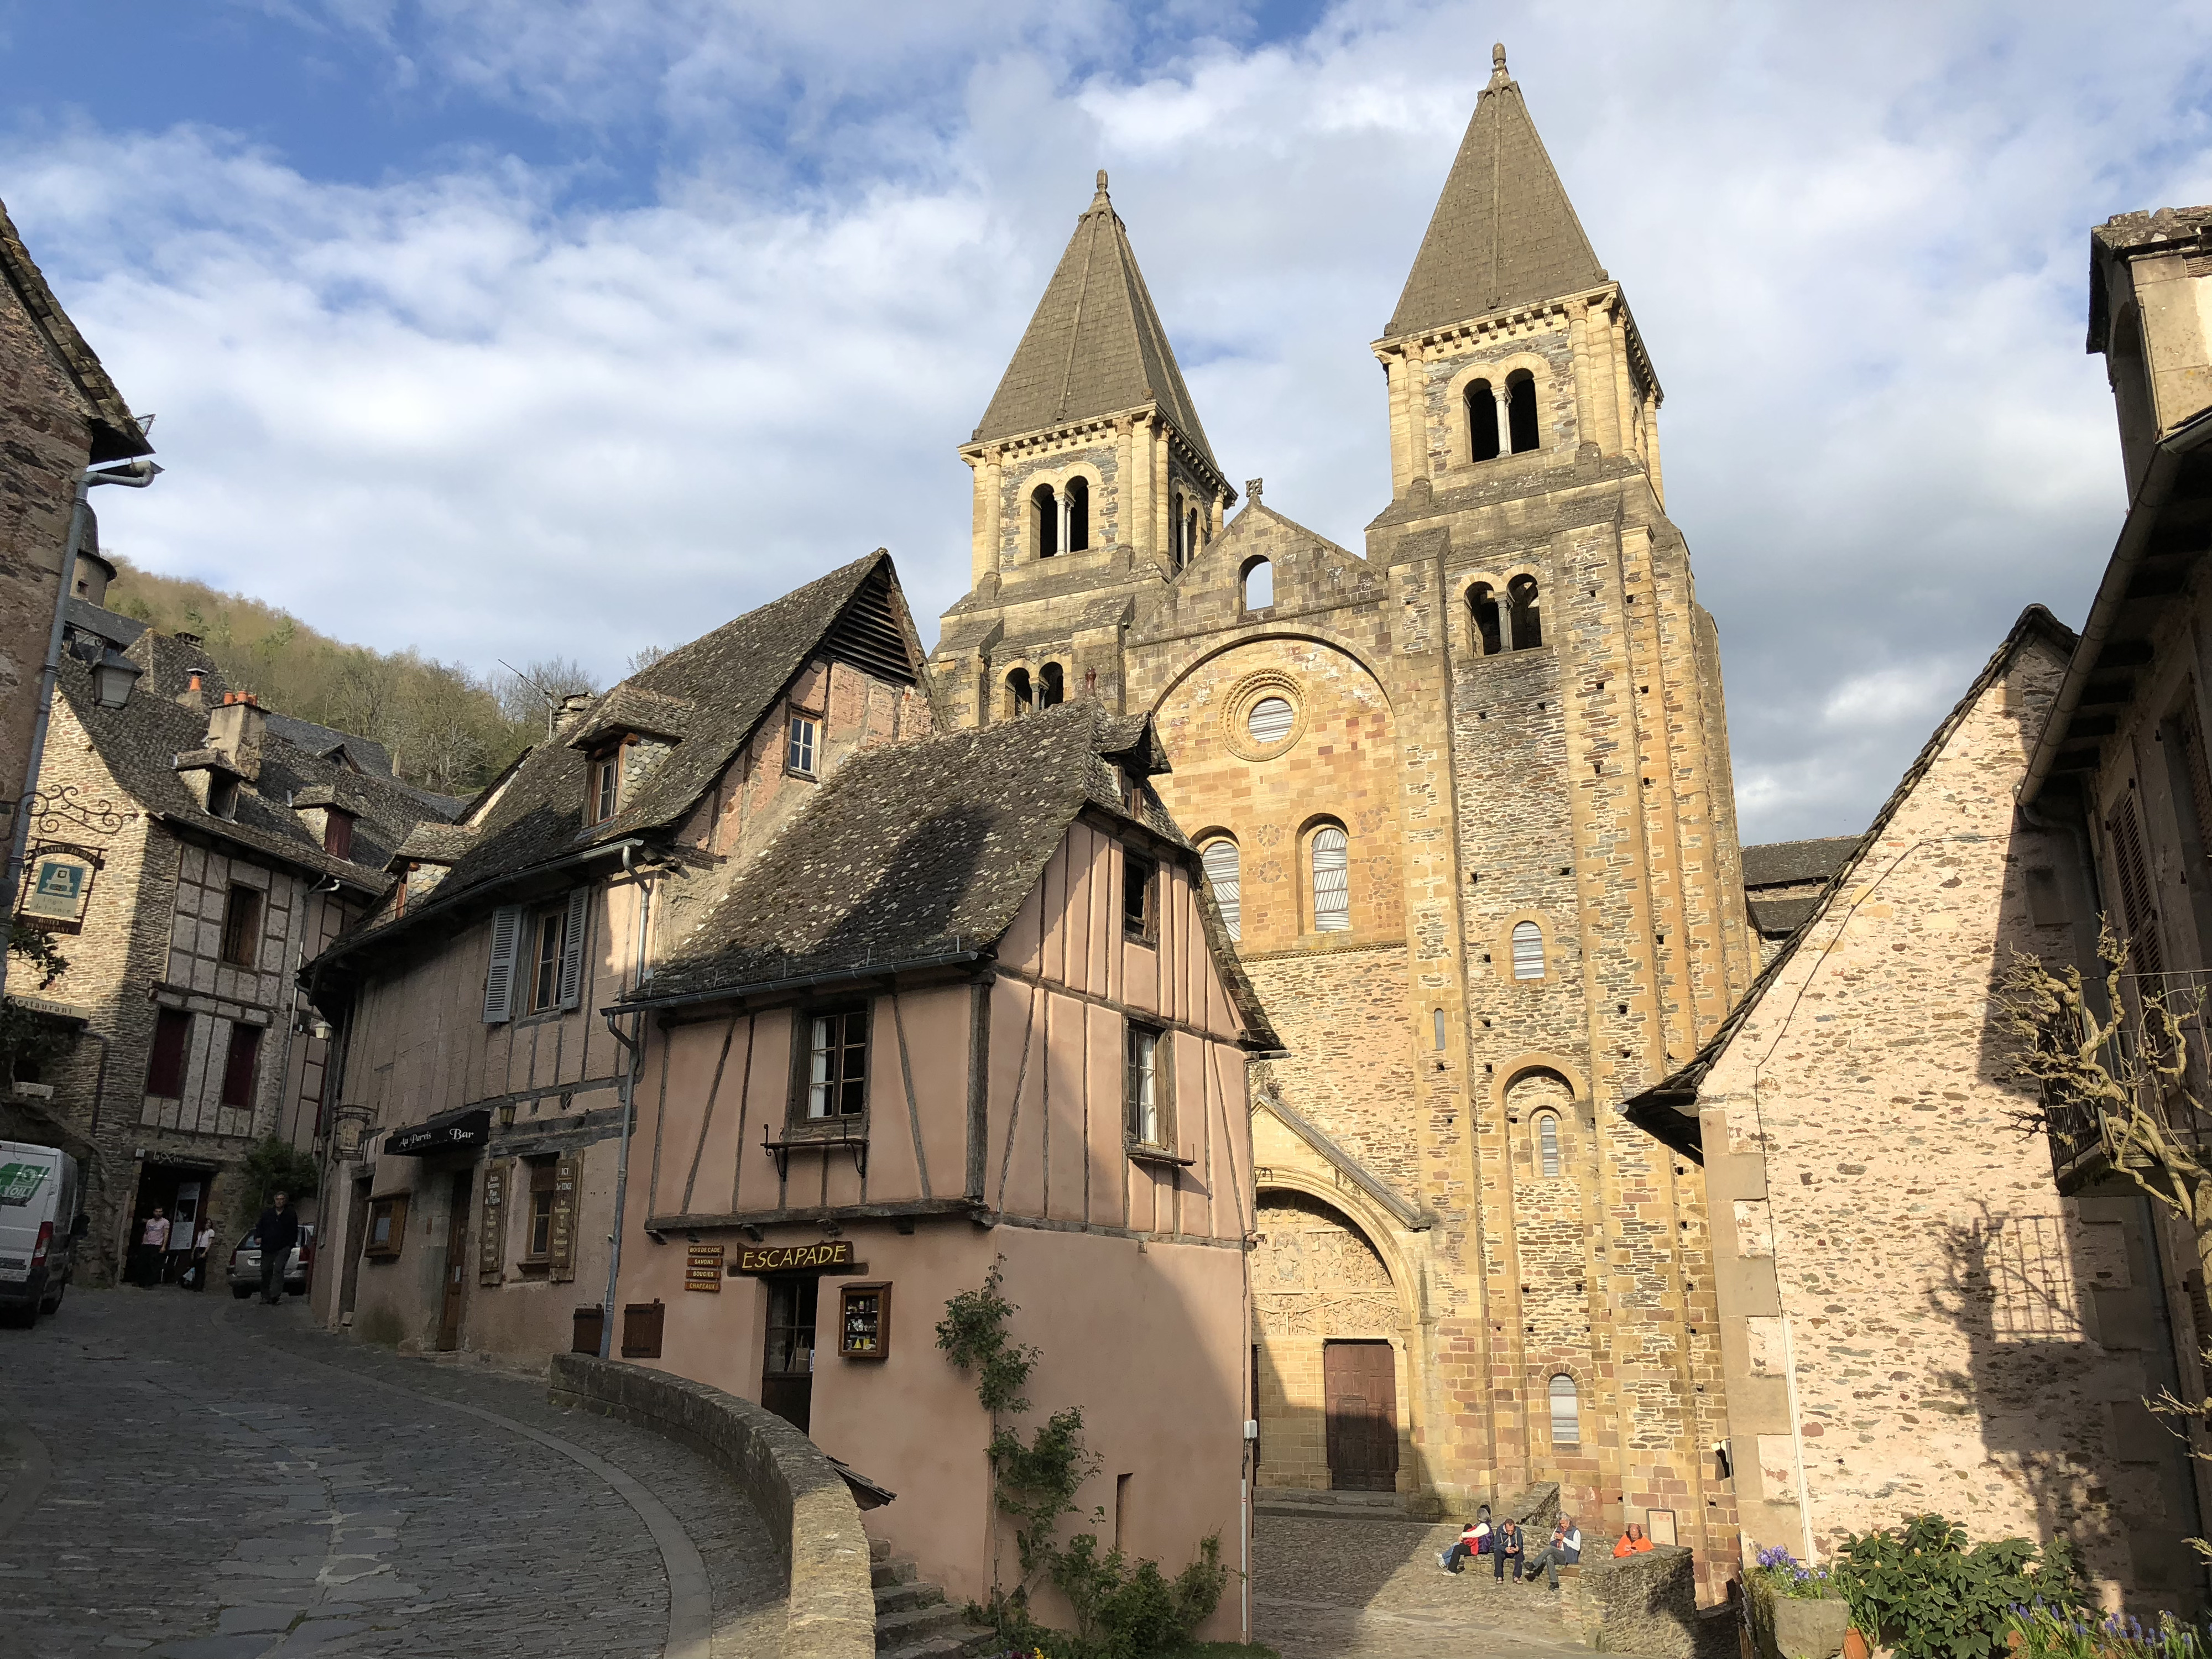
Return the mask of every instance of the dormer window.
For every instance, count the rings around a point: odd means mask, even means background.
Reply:
[[[240,780],[236,777],[217,774],[210,777],[209,787],[208,809],[211,815],[226,819],[235,819],[240,791]]]
[[[325,811],[323,836],[324,851],[331,857],[341,859],[350,859],[352,851],[354,814],[331,807]]]
[[[619,744],[592,757],[589,763],[587,779],[586,822],[593,825],[611,819],[619,809],[623,750]]]
[[[820,720],[818,715],[809,713],[793,712],[789,720],[787,755],[787,769],[792,775],[810,779],[818,776],[817,767]]]

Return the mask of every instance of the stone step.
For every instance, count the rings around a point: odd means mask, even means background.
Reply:
[[[933,1604],[878,1614],[876,1623],[876,1644],[879,1653],[942,1633],[957,1632],[966,1629],[959,1611],[940,1601]]]
[[[915,1581],[877,1586],[873,1594],[878,1615],[944,1603],[945,1598],[941,1589],[935,1584]]]
[[[988,1652],[997,1644],[994,1632],[963,1626],[952,1632],[942,1632],[912,1640],[893,1648],[878,1650],[878,1659],[960,1659]]]
[[[912,1560],[905,1559],[892,1559],[872,1564],[871,1568],[872,1585],[879,1589],[915,1582],[918,1575],[918,1569]]]

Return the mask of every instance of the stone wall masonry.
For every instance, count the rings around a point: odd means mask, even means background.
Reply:
[[[594,1357],[562,1353],[550,1361],[549,1397],[556,1406],[586,1409],[655,1431],[691,1446],[718,1463],[747,1497],[769,1528],[787,1574],[784,1659],[872,1659],[876,1650],[876,1613],[868,1544],[851,1491],[829,1458],[796,1428],[756,1404],[672,1374]]]
[[[36,708],[33,689],[42,669],[66,547],[76,475],[87,465],[93,442],[83,405],[12,286],[0,282],[0,430],[8,435],[0,456],[0,829],[13,833],[13,805],[21,796]]]
[[[2144,1200],[2124,1188],[2062,1198],[2045,1140],[2019,1125],[2026,1108],[1989,1021],[1992,983],[2014,948],[2046,953],[2025,876],[2064,853],[2015,814],[2013,793],[2064,666],[2056,643],[2031,635],[1935,750],[1864,857],[1713,1065],[1700,1090],[1730,1427],[1742,1491],[1744,1543],[1832,1554],[1842,1536],[1932,1509],[1965,1523],[1975,1538],[2072,1536],[2109,1595],[2161,1600],[2183,1595],[2194,1575],[2178,1545],[2197,1524],[2181,1446],[2155,1427],[2140,1402],[2173,1374]]]

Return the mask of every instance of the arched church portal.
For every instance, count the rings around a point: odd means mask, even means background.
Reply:
[[[1256,1486],[1282,1489],[1397,1491],[1409,1420],[1402,1300],[1381,1254],[1351,1218],[1322,1200],[1299,1192],[1270,1189],[1259,1194],[1256,1219],[1262,1239],[1253,1256],[1254,1358],[1261,1436]]]

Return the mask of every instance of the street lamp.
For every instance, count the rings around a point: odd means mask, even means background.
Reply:
[[[88,665],[95,702],[103,708],[119,709],[126,704],[136,681],[143,672],[139,665],[94,634],[73,630],[68,647],[70,653]]]

